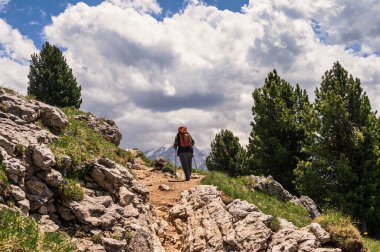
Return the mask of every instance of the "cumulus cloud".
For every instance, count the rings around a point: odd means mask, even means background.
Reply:
[[[352,3],[343,0],[329,1],[252,0],[238,12],[224,11],[197,1],[189,1],[181,12],[159,21],[152,16],[162,11],[155,0],[133,1],[110,0],[93,7],[80,3],[68,7],[64,13],[52,18],[52,24],[45,28],[45,34],[48,40],[65,48],[65,55],[83,89],[83,109],[115,119],[124,132],[123,146],[147,149],[171,142],[179,124],[187,124],[199,146],[208,147],[215,134],[222,128],[228,128],[240,137],[242,143],[246,145],[250,128],[252,99],[251,94],[254,88],[262,85],[268,72],[276,68],[282,77],[294,84],[298,83],[312,95],[324,72],[332,67],[334,61],[340,61],[349,72],[362,80],[363,85],[376,109],[380,109],[380,104],[374,98],[380,94],[380,58],[375,55],[364,57],[348,49],[352,40],[346,42],[344,32],[354,27],[358,29],[366,22],[377,25],[363,14],[357,17],[361,20],[342,21]],[[368,33],[368,39],[354,38],[373,51],[379,49],[378,44],[366,42],[379,40],[379,34],[374,31]],[[328,43],[320,38],[323,31],[328,37]],[[347,29],[338,29],[339,25],[348,25]],[[316,29],[316,25],[320,25],[320,34]],[[376,20],[378,15],[370,11]],[[356,23],[350,26],[351,21]]]
[[[2,19],[0,19],[0,84],[13,88],[20,92],[25,93],[26,89],[28,67],[31,54],[36,52],[37,50],[32,40],[29,39],[21,35],[21,33],[16,29],[14,29],[7,23]]]

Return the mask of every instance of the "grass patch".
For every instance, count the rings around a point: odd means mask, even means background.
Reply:
[[[2,195],[6,194],[6,192],[9,188],[10,183],[6,174],[5,167],[1,160],[0,162],[0,192]]]
[[[366,238],[364,237],[362,238],[363,240],[364,246],[366,250],[366,251],[371,252],[379,252],[380,250],[380,242],[379,240],[375,240],[370,238]]]
[[[192,173],[195,173],[201,175],[205,175],[206,176],[209,172],[210,171],[199,169],[192,169]]]
[[[350,217],[343,214],[337,211],[327,210],[324,214],[316,219],[316,220],[324,229],[330,233],[331,237],[331,245],[337,247],[341,248],[344,252],[351,252],[362,251],[363,247],[363,242],[360,233],[356,227],[352,225],[352,221]]]
[[[172,174],[176,174],[175,173],[174,165],[170,162],[166,162],[165,165],[162,170],[163,172],[167,172]],[[177,168],[178,170],[178,167]]]
[[[69,123],[63,132],[59,133],[59,139],[53,142],[50,146],[56,157],[57,156],[62,156],[66,155],[72,158],[72,168],[77,167],[83,162],[102,157],[108,158],[120,164],[125,165],[129,162],[133,161],[133,155],[130,153],[118,147],[114,144],[104,139],[102,135],[94,131],[87,126],[86,122],[81,121],[74,118],[76,115],[85,114],[85,113],[73,108],[63,108],[62,110],[69,119]]]
[[[154,160],[150,160],[142,151],[138,150],[138,154],[137,157],[141,157],[141,158],[147,166],[151,167],[153,166],[155,162]]]
[[[60,233],[45,233],[40,230],[37,224],[33,219],[29,218],[5,208],[0,210],[0,247],[1,251],[8,252],[18,251],[19,252],[29,251],[38,252],[42,251],[57,252],[66,252],[75,251],[75,247],[72,246],[66,236]]]
[[[13,95],[17,95],[19,96],[20,94],[14,90],[10,88],[6,87],[2,85],[0,85],[0,90],[2,90],[6,93]]]
[[[83,200],[84,196],[84,192],[83,188],[79,185],[77,184],[76,180],[72,179],[66,179],[59,185],[56,187],[59,196],[64,199],[71,200],[79,202]]]
[[[261,192],[251,191],[246,185],[248,177],[242,177],[232,178],[220,172],[208,172],[201,182],[202,184],[213,185],[217,186],[219,190],[223,191],[226,195],[235,199],[238,198],[244,200],[257,206],[260,210],[262,212],[266,214],[271,215],[276,218],[284,218],[291,222],[298,227],[303,227],[311,223],[311,219],[309,217],[307,211],[303,207],[290,202],[282,202],[273,197]],[[278,228],[278,223],[274,222],[273,225],[273,229]]]

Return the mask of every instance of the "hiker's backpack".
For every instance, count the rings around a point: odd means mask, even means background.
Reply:
[[[189,133],[188,132],[186,127],[181,127],[177,130],[179,130],[179,146],[182,147],[188,147],[193,145],[193,142],[191,137]]]

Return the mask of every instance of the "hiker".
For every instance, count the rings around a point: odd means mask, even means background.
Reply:
[[[185,176],[186,181],[189,181],[191,176],[192,168],[193,149],[194,141],[190,134],[188,133],[187,128],[186,126],[182,126],[178,128],[178,132],[175,138],[174,144],[173,146],[177,153],[180,159]]]

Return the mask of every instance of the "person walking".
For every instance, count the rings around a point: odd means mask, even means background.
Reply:
[[[193,147],[195,142],[194,140],[189,133],[186,126],[181,126],[178,128],[178,132],[175,138],[173,147],[176,151],[178,157],[179,156],[183,171],[184,171],[186,181],[189,181],[191,177],[192,167]]]

